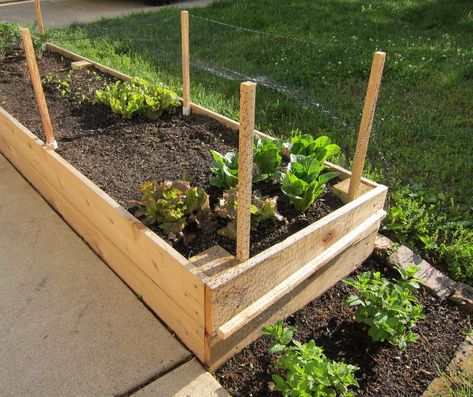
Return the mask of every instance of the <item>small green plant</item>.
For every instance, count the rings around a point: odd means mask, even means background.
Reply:
[[[309,156],[314,156],[321,164],[331,156],[340,152],[340,148],[338,145],[331,143],[331,139],[327,136],[322,136],[315,138],[311,135],[307,134],[303,134],[297,131],[286,146],[289,148],[291,154]]]
[[[348,364],[331,360],[326,357],[321,347],[315,345],[314,339],[305,344],[292,339],[296,328],[290,327],[284,327],[283,323],[280,321],[275,324],[263,328],[263,333],[272,339],[272,345],[268,352],[280,355],[273,367],[278,373],[272,375],[276,390],[286,397],[305,396],[354,396],[353,392],[350,388],[359,386],[354,374],[358,367]]]
[[[64,79],[59,78],[59,77],[51,73],[47,74],[42,80],[43,85],[45,89],[49,89],[57,91],[62,97],[68,98],[79,103],[85,102],[89,99],[85,95],[77,91],[72,88],[72,78],[74,74],[74,70],[71,69],[67,74]]]
[[[284,194],[289,197],[297,211],[301,213],[305,212],[323,191],[326,182],[336,177],[339,173],[333,172],[321,173],[327,167],[314,156],[292,155],[287,171],[280,175],[281,189]]]
[[[216,151],[210,150],[214,160],[211,166],[211,170],[216,176],[210,180],[211,185],[226,188],[233,187],[237,186],[238,180],[238,152],[229,152],[223,155]]]
[[[139,203],[140,209],[136,215],[139,216],[144,216],[144,223],[148,225],[157,224],[159,228],[165,232],[171,239],[176,239],[182,236],[185,227],[190,223],[195,223],[202,229],[211,230],[213,226],[209,204],[209,197],[203,189],[195,187],[191,187],[190,183],[186,181],[165,181],[161,183],[151,182],[147,182],[141,185],[140,189],[142,197]]]
[[[21,36],[19,26],[14,23],[1,22],[0,25],[0,60],[4,59],[7,53],[11,48],[15,47],[19,44],[21,40]]]
[[[116,83],[107,85],[104,89],[96,91],[95,96],[97,101],[103,103],[111,108],[113,112],[120,114],[124,118],[129,119],[137,115],[143,115],[150,119],[157,119],[162,116],[163,111],[173,108],[178,107],[180,103],[176,93],[161,85],[151,83],[143,79],[138,78],[134,78],[129,81],[117,81]]]
[[[396,268],[401,276],[401,280],[393,281],[387,280],[378,272],[373,273],[368,272],[358,275],[356,279],[346,279],[345,283],[355,288],[359,293],[350,296],[347,300],[347,305],[357,307],[355,314],[357,322],[369,325],[368,333],[374,341],[386,341],[402,349],[406,348],[408,343],[417,341],[418,336],[412,330],[417,321],[425,317],[422,312],[423,307],[412,292],[419,288],[419,281],[413,277],[419,269],[415,265],[405,269]]]
[[[282,150],[281,145],[276,142],[264,139],[257,135],[255,135],[254,142],[254,170],[253,183],[254,183],[274,178],[282,162]]]
[[[215,209],[216,216],[229,220],[229,223],[224,227],[217,230],[217,233],[222,236],[232,239],[236,239],[236,220],[238,203],[237,202],[237,188],[230,188],[224,192]],[[261,196],[259,192],[255,191],[252,197],[252,204],[250,209],[252,226],[254,228],[260,223],[267,220],[285,221],[285,218],[277,211],[277,197]]]

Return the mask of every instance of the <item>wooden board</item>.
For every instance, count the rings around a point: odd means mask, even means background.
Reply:
[[[213,331],[279,284],[304,265],[320,254],[355,227],[382,208],[384,204],[387,188],[383,186],[379,186],[369,192],[325,217],[317,222],[292,235],[282,242],[251,258],[247,261],[220,274],[218,278],[213,279],[206,284],[212,289],[212,317]]]
[[[293,313],[318,297],[335,284],[353,271],[371,254],[375,238],[377,234],[377,229],[361,241],[331,261],[279,301],[268,309],[261,315],[254,319],[243,328],[228,339],[220,341],[215,334],[208,338],[210,342],[210,362],[209,366],[211,370],[215,370],[231,357],[237,353],[261,335],[260,329],[264,326],[273,323]]]
[[[11,162],[60,213],[66,220],[91,246],[156,312],[165,322],[169,324],[187,346],[195,352],[199,357],[203,358],[205,318],[204,307],[204,285],[201,279],[190,272],[193,267],[189,262],[148,229],[55,153],[0,107],[0,149]]]

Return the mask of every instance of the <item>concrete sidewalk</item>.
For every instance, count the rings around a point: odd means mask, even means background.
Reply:
[[[4,157],[0,155],[0,396],[115,396],[136,394],[140,396],[226,396],[224,389],[192,357],[191,353],[182,346],[125,285],[66,224],[8,162]]]
[[[75,22],[89,22],[103,18],[120,16],[135,12],[156,10],[160,7],[151,6],[147,4],[142,0],[41,0],[41,6],[45,27],[57,27],[66,26]],[[13,3],[0,4],[0,21],[16,22],[20,24],[32,24],[35,20],[35,12],[34,3],[32,0]],[[184,8],[203,6],[210,4],[213,0],[187,0],[172,5],[173,7]]]

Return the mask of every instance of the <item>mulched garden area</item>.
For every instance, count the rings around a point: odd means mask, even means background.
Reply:
[[[301,341],[315,340],[316,344],[323,347],[328,358],[359,366],[360,370],[356,374],[360,387],[357,391],[356,396],[381,396],[385,397],[420,396],[435,377],[438,371],[446,368],[471,327],[469,317],[455,306],[439,300],[423,289],[416,294],[424,307],[425,319],[418,322],[414,330],[419,336],[418,342],[409,345],[405,351],[387,344],[372,342],[363,325],[357,323],[354,318],[354,309],[344,304],[348,296],[356,291],[351,287],[340,282],[319,298],[286,319],[286,324],[297,327],[298,331],[293,339]],[[261,337],[227,362],[216,374],[219,381],[233,396],[242,396],[264,397],[281,396],[278,392],[272,391],[271,366],[276,358],[267,352],[270,345],[268,337]],[[373,254],[352,276],[365,271],[380,271],[388,278],[395,278],[398,274],[386,267],[385,261]]]
[[[50,114],[59,148],[57,152],[117,201],[133,213],[134,207],[133,200],[140,199],[139,184],[152,180],[180,179],[184,176],[190,177],[195,185],[203,187],[210,194],[212,208],[222,193],[221,189],[210,186],[211,149],[224,153],[238,147],[238,134],[210,119],[198,116],[184,117],[177,111],[165,115],[158,122],[143,119],[125,120],[100,104],[93,104],[94,92],[108,82],[115,81],[111,77],[89,69],[74,72],[70,78],[70,86],[63,96],[58,90],[47,85],[45,89]],[[264,194],[278,195],[278,209],[288,220],[288,224],[275,224],[270,221],[261,224],[251,234],[251,255],[255,254],[283,240],[291,235],[343,205],[327,188],[325,192],[305,214],[298,214],[289,201],[275,186],[268,183],[261,183],[258,189]],[[23,52],[18,49],[0,64],[0,104],[41,139],[44,139],[42,128]],[[235,250],[234,242],[213,233],[196,232],[196,238],[187,245],[183,240],[169,241],[164,233],[155,227],[154,231],[185,256],[189,257],[218,244],[234,254]],[[38,63],[42,77],[52,76],[62,81],[67,81],[71,62],[54,53],[46,52]],[[89,99],[80,103],[74,98],[79,94]]]

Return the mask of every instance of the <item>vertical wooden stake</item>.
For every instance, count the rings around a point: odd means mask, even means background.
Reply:
[[[44,34],[44,26],[41,9],[40,0],[35,0],[35,7],[36,17],[38,25],[38,29],[41,34]]]
[[[22,28],[21,33],[28,67],[32,83],[36,97],[39,110],[45,134],[47,144],[54,149],[57,149],[57,143],[54,137],[53,129],[48,110],[41,81],[41,79],[36,61],[35,53],[29,29],[27,28]]]
[[[237,213],[237,230],[236,253],[236,259],[241,262],[246,261],[249,257],[250,246],[251,208],[252,186],[253,150],[255,119],[255,109],[256,83],[248,82],[243,82],[240,87],[240,117],[239,142],[238,190],[237,199],[238,206]]]
[[[386,53],[378,51],[374,54],[363,112],[361,120],[355,153],[354,160],[348,193],[348,201],[352,201],[358,197],[362,174],[374,117],[382,76],[386,55]]]
[[[189,42],[189,15],[188,11],[181,11],[181,29],[182,51],[182,69],[183,91],[183,115],[187,116],[190,115],[191,110],[190,101],[190,65]]]

